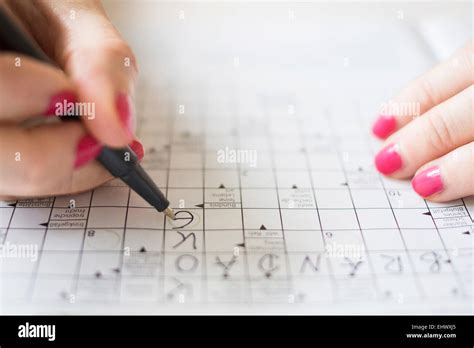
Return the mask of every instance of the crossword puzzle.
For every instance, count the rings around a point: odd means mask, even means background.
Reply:
[[[316,311],[320,308],[344,309],[365,304],[374,308],[396,308],[399,312],[422,308],[428,312],[472,312],[474,199],[470,197],[445,204],[428,203],[413,192],[409,183],[382,178],[373,167],[372,159],[378,145],[370,138],[362,117],[335,113],[330,106],[308,112],[293,94],[271,95],[247,93],[237,101],[220,97],[217,91],[200,104],[167,98],[167,88],[142,83],[138,95],[139,136],[148,151],[142,164],[166,194],[177,216],[174,221],[158,213],[119,180],[114,180],[92,191],[72,196],[2,202],[0,210],[0,241],[3,253],[0,259],[0,311],[16,312],[22,303],[30,311],[62,312],[100,308],[126,308],[131,305],[158,311],[166,305],[173,307],[194,305],[203,310],[214,304],[282,305]],[[10,257],[15,252],[24,252],[23,257]]]

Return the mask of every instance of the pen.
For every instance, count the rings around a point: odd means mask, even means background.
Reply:
[[[114,177],[118,177],[146,201],[160,212],[173,219],[175,218],[173,211],[169,206],[169,202],[150,177],[139,164],[137,156],[129,146],[120,149],[116,149],[103,146],[97,159]],[[17,52],[49,64],[55,65],[34,41],[27,36],[23,31],[5,11],[0,6],[0,50]],[[60,117],[61,120],[79,119],[74,117]]]

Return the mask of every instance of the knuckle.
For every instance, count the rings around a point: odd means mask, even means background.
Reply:
[[[425,118],[428,124],[429,140],[430,145],[435,149],[437,153],[444,153],[446,149],[450,149],[454,147],[456,143],[456,135],[454,131],[450,125],[445,114],[438,113]]]
[[[119,59],[121,64],[126,58],[129,63],[130,61],[130,66],[136,71],[138,71],[138,68],[135,54],[127,42],[119,38],[109,40],[109,42],[105,44],[105,48],[110,55]]]
[[[82,46],[69,46],[62,54],[61,61],[66,62],[71,62],[73,65],[87,61],[90,61],[90,57],[98,57],[97,62],[100,64],[90,64],[89,71],[91,74],[102,73],[104,66],[117,65],[123,65],[125,60],[129,63],[135,73],[138,72],[138,67],[135,54],[127,42],[119,37],[108,37],[101,42],[100,45],[94,44]],[[96,55],[99,51],[101,56]]]
[[[440,98],[434,87],[431,82],[427,79],[426,78],[422,78],[417,82],[419,82],[418,89],[418,102],[419,102],[423,105],[435,105],[439,103]]]

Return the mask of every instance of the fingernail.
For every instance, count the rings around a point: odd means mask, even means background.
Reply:
[[[133,118],[130,97],[124,93],[120,93],[117,98],[116,105],[120,120],[128,134],[128,135],[133,136],[134,131],[133,122]]]
[[[140,161],[144,156],[144,148],[141,142],[137,140],[134,140],[130,145],[130,146],[137,156]]]
[[[375,164],[378,171],[384,175],[388,175],[393,173],[398,170],[402,167],[402,161],[401,157],[398,152],[398,148],[397,144],[391,144],[384,148],[376,155],[375,160]]]
[[[63,91],[51,97],[48,106],[46,110],[43,114],[46,116],[64,116],[67,109],[66,109],[69,103],[75,103],[77,100],[76,94],[70,91]]]
[[[97,157],[101,150],[101,146],[91,135],[85,135],[79,142],[77,146],[75,163],[74,164],[74,169],[80,168]]]
[[[393,133],[396,129],[396,120],[394,116],[388,115],[379,115],[378,119],[377,119],[372,128],[372,131],[374,135],[381,139],[385,139],[386,138]]]
[[[412,187],[420,196],[424,197],[428,197],[436,193],[441,192],[444,188],[443,182],[442,182],[440,170],[438,166],[434,166],[427,169],[417,174],[412,180]]]

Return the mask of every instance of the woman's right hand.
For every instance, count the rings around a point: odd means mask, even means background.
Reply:
[[[11,52],[0,52],[0,158],[2,165],[0,172],[0,199],[68,194],[88,190],[112,179],[111,175],[94,160],[103,144],[114,147],[121,147],[130,144],[139,157],[143,157],[143,146],[134,138],[132,106],[130,102],[137,70],[133,54],[108,19],[99,1],[88,0],[70,1],[55,0],[17,1],[0,0],[0,5],[20,20],[48,55],[59,64],[60,69]],[[31,118],[55,117],[62,112],[61,104],[78,102],[85,103],[87,113],[80,117],[83,122],[56,122],[25,128],[24,121]]]

